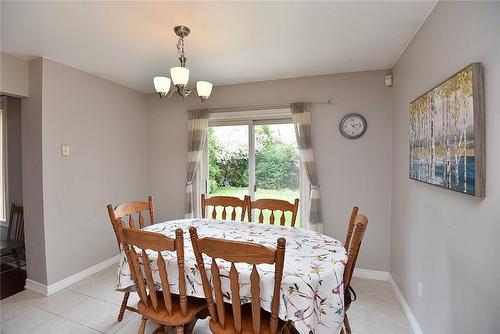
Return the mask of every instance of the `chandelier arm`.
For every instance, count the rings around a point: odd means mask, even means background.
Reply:
[[[175,85],[174,87],[169,93],[168,91],[167,98],[170,98],[176,90],[176,89]]]
[[[194,91],[195,95],[202,101],[203,104],[208,98],[209,97],[204,97],[200,96],[197,92],[197,90],[191,90]]]

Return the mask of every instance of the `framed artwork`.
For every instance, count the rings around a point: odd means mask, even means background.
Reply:
[[[481,63],[473,63],[463,69],[410,103],[409,114],[409,178],[477,197],[485,197],[485,140],[483,75]]]

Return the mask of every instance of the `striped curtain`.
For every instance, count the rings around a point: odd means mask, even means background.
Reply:
[[[323,234],[323,225],[322,214],[320,206],[320,187],[319,185],[311,137],[311,123],[310,116],[312,105],[311,103],[298,102],[300,103],[292,103],[290,107],[296,135],[296,138],[300,154],[301,162],[303,165],[307,175],[310,185],[309,208],[309,214],[308,221],[310,229]]]
[[[193,184],[196,177],[196,174],[202,158],[203,149],[206,141],[207,135],[209,112],[206,108],[203,110],[195,110],[189,111],[188,122],[188,157],[187,172],[185,196],[185,218],[193,218],[194,214],[193,211],[195,196]]]

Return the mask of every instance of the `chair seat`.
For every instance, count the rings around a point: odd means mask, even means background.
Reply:
[[[216,334],[222,333],[227,334],[254,334],[251,308],[251,304],[246,304],[241,306],[241,313],[242,317],[241,322],[241,332],[237,331],[234,325],[234,319],[232,309],[232,305],[225,303],[225,319],[226,319],[224,328],[217,322],[210,320],[209,326],[211,331]],[[260,334],[266,334],[271,333],[270,328],[270,324],[271,314],[261,308]],[[290,333],[291,323],[278,319],[277,333]]]
[[[147,305],[140,301],[137,306],[139,313],[150,319],[163,325],[172,326],[177,326],[190,323],[198,313],[207,307],[206,301],[207,300],[193,297],[187,297],[187,312],[186,316],[182,316],[180,306],[179,295],[172,294],[172,312],[170,316],[168,313],[161,292],[157,293],[158,301],[158,312],[153,308],[152,304]]]
[[[23,247],[23,243],[21,241],[15,240],[0,240],[0,248],[1,250],[8,249],[14,249],[21,248]]]

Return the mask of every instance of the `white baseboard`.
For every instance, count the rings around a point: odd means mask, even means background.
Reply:
[[[384,271],[382,271],[363,269],[355,268],[353,274],[354,277],[362,278],[367,279],[371,279],[378,280],[387,281],[389,277],[389,273]]]
[[[389,282],[393,289],[399,302],[400,303],[407,318],[414,333],[415,334],[423,334],[423,333],[414,315],[406,301],[405,297],[404,296],[401,292],[399,288],[394,280],[390,274],[388,278]]]
[[[35,281],[30,279],[26,279],[25,284],[25,289],[29,290],[45,295],[47,295],[47,285],[39,283]]]
[[[29,279],[26,280],[25,288],[48,296],[53,294],[78,282],[108,267],[118,262],[121,255],[117,255],[113,257],[97,264],[93,266],[50,285],[46,285]]]

